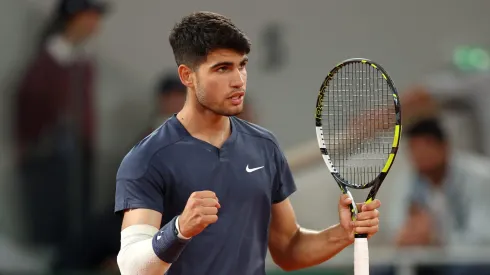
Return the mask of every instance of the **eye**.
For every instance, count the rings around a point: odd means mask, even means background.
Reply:
[[[224,67],[220,67],[216,70],[219,72],[225,72],[229,69],[227,67],[223,66]]]

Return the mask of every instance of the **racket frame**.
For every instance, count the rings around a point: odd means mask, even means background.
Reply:
[[[334,67],[325,78],[320,88],[319,93],[317,98],[315,116],[316,133],[320,151],[326,165],[343,193],[348,195],[352,201],[350,207],[353,221],[355,221],[358,213],[357,206],[351,193],[347,188],[360,189],[366,189],[372,187],[365,201],[366,204],[372,202],[375,198],[382,183],[385,179],[392,166],[398,151],[399,142],[401,137],[401,108],[398,93],[393,81],[381,65],[365,58],[351,58],[341,62]],[[344,66],[352,63],[360,63],[367,64],[381,72],[383,77],[386,81],[391,89],[395,108],[395,127],[392,148],[385,165],[382,170],[373,180],[363,186],[350,184],[342,177],[332,162],[327,149],[323,138],[322,119],[323,100],[327,88],[336,73]],[[367,238],[368,234],[355,234],[354,249],[354,274],[359,275],[369,275],[369,255]]]
[[[315,120],[316,130],[316,134],[321,154],[325,163],[334,179],[343,193],[348,195],[352,200],[351,209],[352,215],[352,219],[355,220],[358,214],[358,210],[351,193],[347,188],[360,189],[366,189],[372,187],[364,203],[369,203],[373,201],[382,183],[386,177],[392,166],[398,151],[399,142],[401,137],[401,107],[398,92],[393,81],[383,67],[379,64],[371,60],[364,58],[351,58],[338,63],[329,73],[325,78],[320,88],[316,103]],[[337,72],[345,66],[353,63],[358,63],[367,64],[381,72],[383,77],[386,81],[392,93],[395,110],[395,125],[394,134],[391,152],[389,153],[388,158],[381,172],[372,180],[368,183],[361,186],[351,184],[342,177],[332,162],[325,144],[323,137],[322,119],[323,101],[324,96],[331,81]],[[367,234],[356,234],[356,238],[366,238]]]

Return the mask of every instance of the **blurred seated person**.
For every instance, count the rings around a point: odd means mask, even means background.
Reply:
[[[156,103],[156,111],[152,118],[151,125],[148,132],[150,132],[157,128],[168,119],[172,115],[179,112],[184,105],[186,98],[186,87],[182,83],[178,77],[172,74],[166,74],[157,86],[156,93],[157,98]],[[244,105],[244,111],[237,117],[255,123],[255,121],[250,103]]]
[[[462,152],[453,152],[445,132],[437,118],[427,117],[411,124],[404,132],[404,136],[408,143],[409,157],[414,169],[413,174],[406,183],[408,188],[407,199],[405,207],[404,219],[398,228],[398,233],[395,240],[397,246],[401,247],[414,246],[440,246],[450,253],[452,248],[483,245],[490,245],[489,221],[485,217],[490,205],[488,198],[490,194],[490,161],[486,158]],[[484,274],[476,271],[478,267],[463,267],[459,266],[446,269],[430,270],[430,274],[474,274]]]

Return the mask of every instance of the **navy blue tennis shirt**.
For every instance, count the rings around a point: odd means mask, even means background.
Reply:
[[[265,261],[272,204],[283,201],[296,190],[291,171],[274,135],[266,129],[235,117],[230,117],[232,133],[220,149],[210,144],[192,137],[178,119],[174,115],[151,134],[136,144],[123,160],[117,174],[115,213],[132,208],[143,208],[155,210],[163,214],[161,227],[183,211],[190,195],[196,191],[210,190],[216,193],[220,204],[217,221],[191,240],[176,262],[172,264],[167,274],[192,275],[197,274],[230,275],[254,275],[265,274]]]

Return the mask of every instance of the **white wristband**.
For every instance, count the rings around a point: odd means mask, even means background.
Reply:
[[[179,228],[179,224],[178,221],[180,216],[178,216],[175,221],[175,225],[178,233],[178,237],[181,239],[188,240],[186,239],[191,239],[182,235]]]

